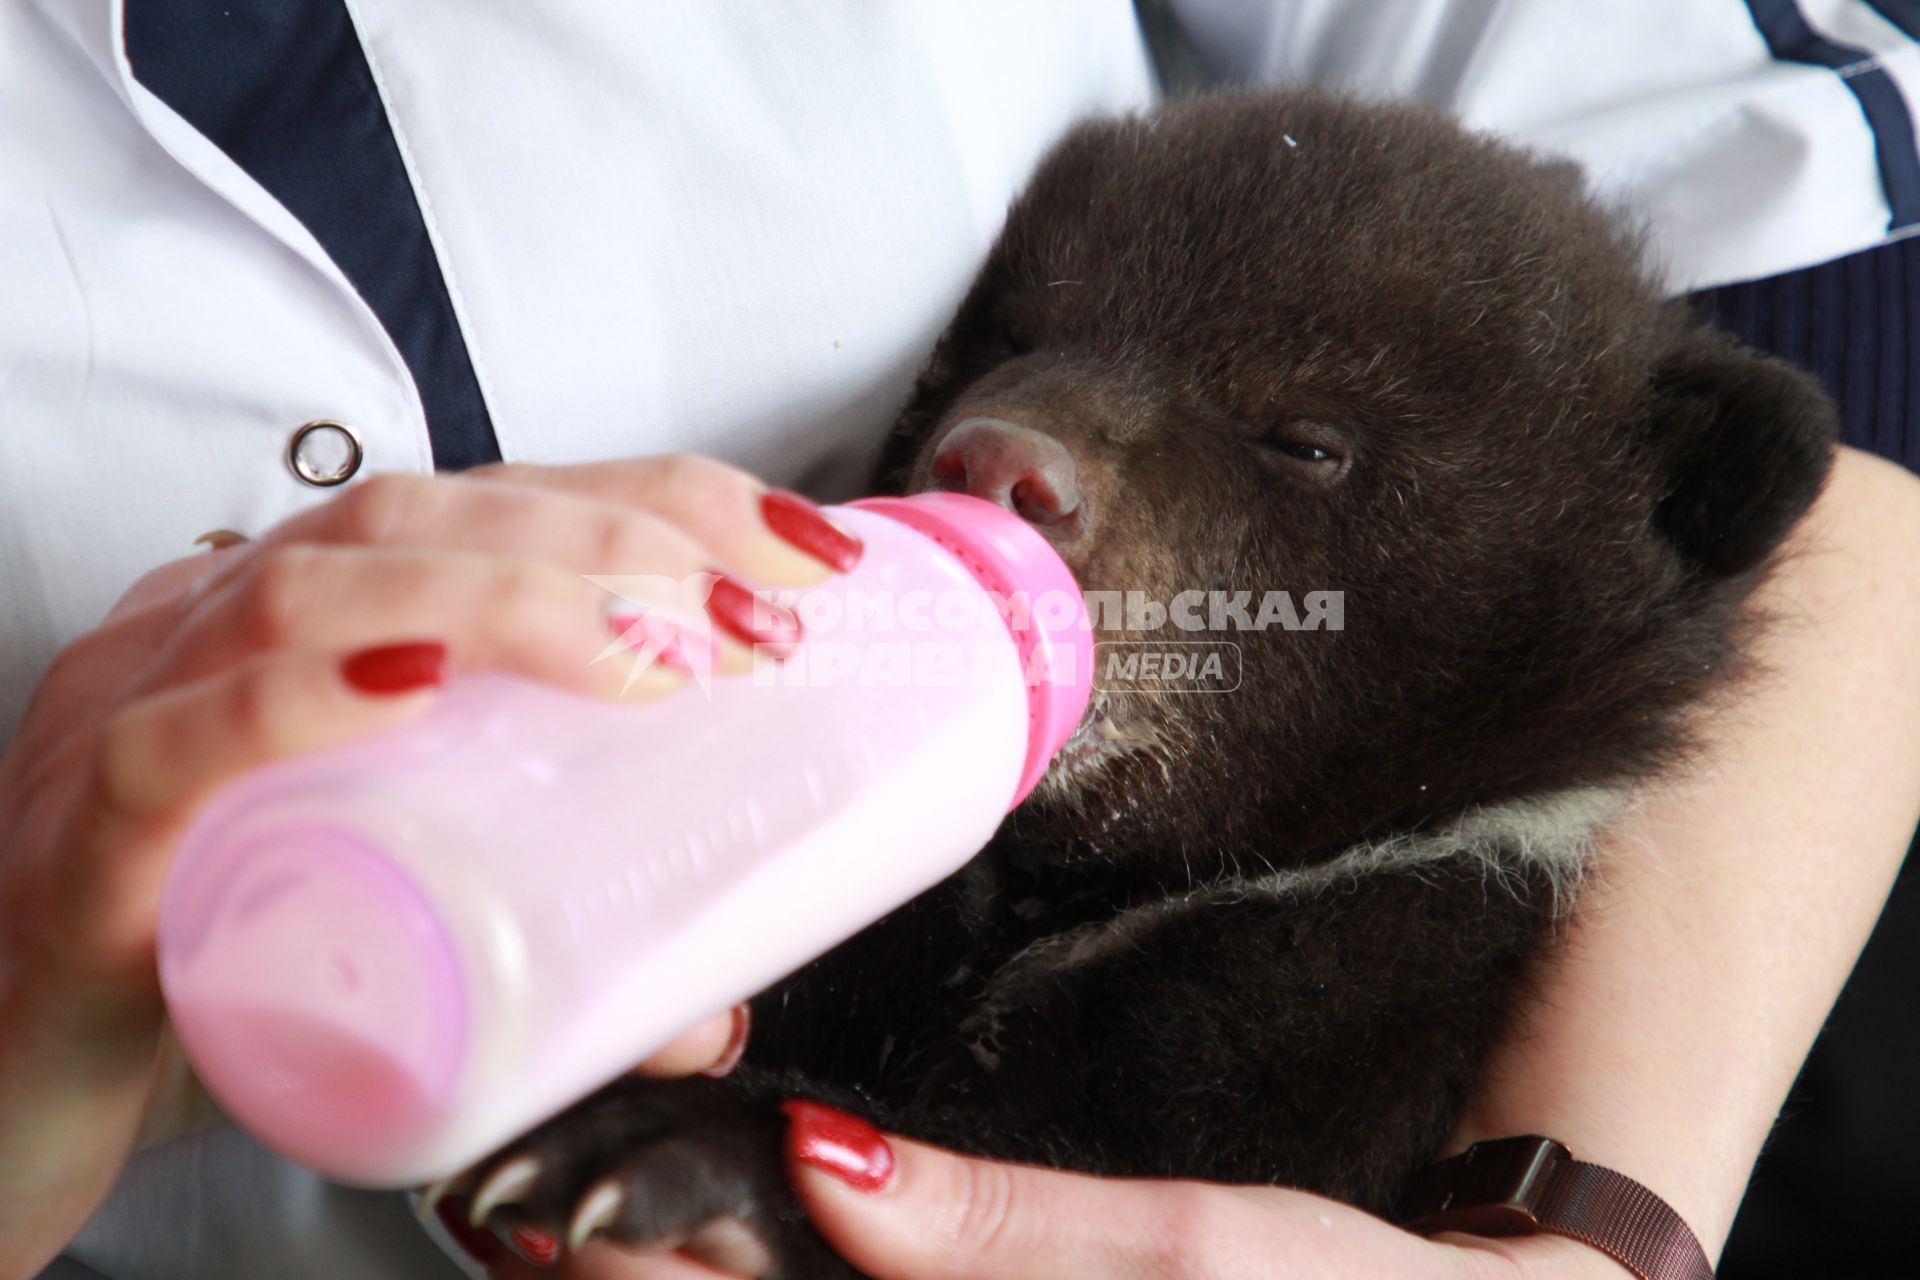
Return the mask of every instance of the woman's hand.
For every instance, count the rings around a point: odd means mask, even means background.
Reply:
[[[683,678],[661,663],[634,675],[628,662],[594,662],[611,641],[609,595],[581,575],[646,575],[678,581],[713,570],[751,585],[800,585],[820,579],[859,548],[805,504],[705,458],[669,457],[573,468],[492,467],[454,477],[378,476],[246,543],[162,566],[133,586],[99,627],[66,646],[47,671],[0,763],[0,1168],[0,1278],[31,1274],[60,1248],[101,1201],[135,1143],[167,1138],[191,1120],[197,1095],[168,1040],[153,958],[157,904],[176,843],[197,807],[220,785],[263,762],[356,739],[420,715],[444,675],[495,668],[596,697],[646,699],[675,689]],[[766,616],[717,591],[709,607],[721,669],[742,669]]]
[[[1111,1180],[963,1157],[877,1132],[829,1113],[832,1136],[825,1143],[798,1118],[789,1134],[790,1171],[815,1224],[842,1255],[876,1280],[1200,1280],[1355,1277],[1436,1280],[1629,1280],[1629,1273],[1593,1249],[1554,1236],[1500,1241],[1461,1236],[1428,1241],[1339,1202],[1288,1189],[1171,1181]],[[891,1166],[890,1177],[876,1189],[856,1171],[865,1163]]]
[[[873,1130],[857,1119],[820,1108],[797,1109],[788,1134],[789,1172],[814,1224],[842,1256],[874,1280],[1274,1280],[1356,1277],[1419,1280],[1631,1280],[1628,1272],[1592,1248],[1555,1236],[1499,1241],[1458,1235],[1427,1241],[1342,1203],[1284,1188],[1226,1186],[1201,1182],[1107,1179],[965,1157]],[[716,1280],[719,1275],[755,1276],[754,1270],[718,1271],[679,1253],[638,1256],[598,1238],[553,1271],[508,1258],[490,1269],[491,1280]]]

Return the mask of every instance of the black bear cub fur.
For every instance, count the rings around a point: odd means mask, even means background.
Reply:
[[[1016,485],[988,495],[1038,512],[1087,591],[1342,593],[1342,629],[1235,631],[1244,670],[1235,693],[1183,696],[1108,687],[1040,788],[964,871],[759,997],[745,1063],[727,1079],[616,1083],[494,1157],[475,1176],[532,1153],[542,1172],[495,1221],[538,1221],[559,1232],[596,1182],[625,1191],[604,1231],[630,1243],[680,1241],[702,1222],[736,1217],[760,1238],[780,1278],[854,1275],[807,1226],[782,1175],[780,1100],[810,1095],[959,1150],[1102,1173],[1287,1183],[1387,1212],[1411,1172],[1443,1149],[1523,976],[1572,898],[1596,826],[1686,752],[1689,713],[1735,682],[1753,588],[1829,468],[1832,410],[1807,377],[1718,336],[1650,283],[1636,239],[1584,199],[1574,176],[1420,111],[1292,93],[1204,97],[1074,131],[1044,162],[930,361],[884,452],[883,487],[979,486],[934,456],[956,425],[981,419],[1070,456],[1071,499]]]

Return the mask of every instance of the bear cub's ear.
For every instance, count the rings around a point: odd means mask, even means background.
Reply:
[[[1761,565],[1816,498],[1830,469],[1837,430],[1835,407],[1814,378],[1782,361],[1757,354],[1716,331],[1700,326],[1688,330],[1654,373],[1656,405],[1649,435],[1665,481],[1655,520],[1691,570],[1708,578],[1736,575]]]

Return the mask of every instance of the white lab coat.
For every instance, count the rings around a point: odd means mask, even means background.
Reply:
[[[1920,45],[1864,0],[1797,0],[1809,34],[1850,51],[1839,69],[1775,58],[1744,0],[1282,0],[1176,0],[1196,44],[1221,68],[1247,81],[1307,80],[1369,96],[1411,99],[1445,109],[1469,124],[1583,164],[1593,191],[1649,227],[1652,262],[1674,292],[1763,277],[1836,258],[1893,238],[1872,129],[1850,84],[1884,75],[1912,114],[1920,116]],[[1917,172],[1911,142],[1892,158]]]
[[[1154,91],[1127,0],[970,0],[753,6],[712,1],[349,0],[424,215],[505,457],[559,463],[675,449],[710,451],[781,481],[834,489],[853,483],[1034,160],[1074,119],[1145,105]],[[118,39],[121,0],[0,0],[0,742],[11,732],[38,672],[136,576],[216,526],[254,532],[325,496],[287,466],[290,433],[313,418],[350,422],[366,447],[364,474],[431,468],[427,428],[408,372],[380,325],[306,230],[234,164],[133,79]],[[1176,0],[1202,53],[1242,79],[1302,78],[1433,102],[1479,125],[1582,160],[1596,189],[1646,212],[1674,286],[1763,276],[1884,240],[1889,222],[1866,121],[1836,73],[1773,60],[1739,0]],[[330,1188],[223,1129],[139,1159],[73,1252],[115,1279],[426,1275],[442,1272],[397,1200]],[[1908,83],[1917,69],[1913,45],[1857,0],[1808,0],[1802,7]]]

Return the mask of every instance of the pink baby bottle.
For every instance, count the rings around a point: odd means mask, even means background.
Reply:
[[[233,1119],[285,1155],[342,1181],[399,1187],[451,1174],[602,1084],[698,1021],[753,994],[954,871],[984,844],[1078,724],[1090,691],[1093,640],[1073,577],[1040,533],[1002,508],[962,494],[927,494],[832,509],[866,547],[857,567],[791,599],[807,635],[787,663],[687,687],[657,703],[622,707],[494,673],[455,679],[422,718],[376,737],[261,768],[216,795],[184,837],[161,908],[157,957],[170,1016],[197,1075]]]

